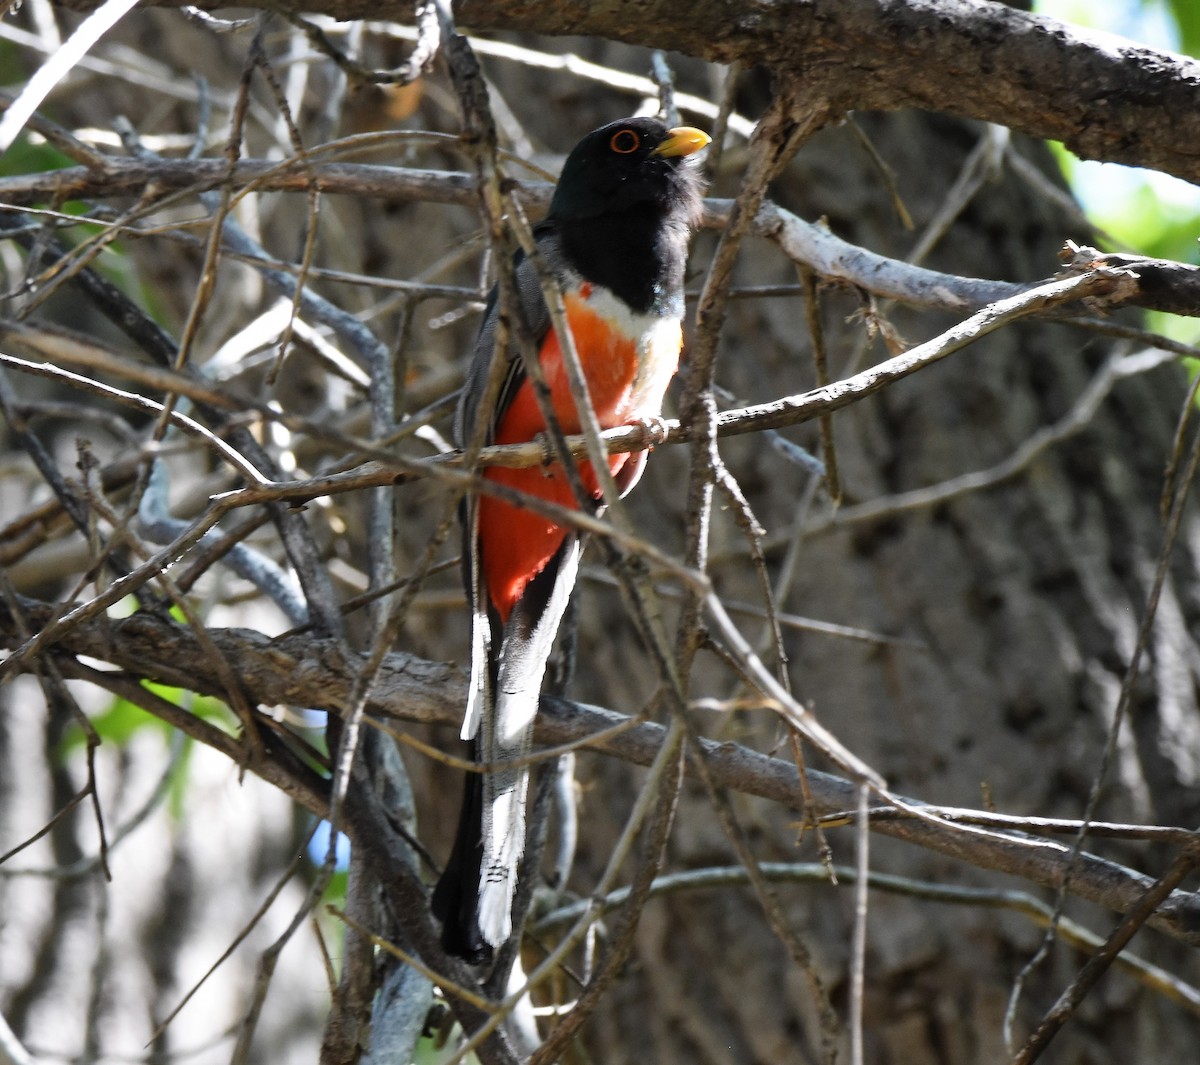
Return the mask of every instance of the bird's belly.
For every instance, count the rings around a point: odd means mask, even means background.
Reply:
[[[677,368],[682,336],[679,320],[632,312],[605,291],[594,292],[585,284],[580,293],[566,296],[567,316],[592,405],[602,428],[610,428],[660,413],[665,390]],[[558,340],[554,336],[544,350],[544,362],[553,392],[561,389],[563,403],[555,396],[555,410],[574,409]],[[578,417],[574,419],[572,431],[577,429]]]
[[[660,415],[665,390],[677,368],[682,337],[681,324],[675,319],[633,314],[604,291],[597,298],[587,285],[565,296],[568,320],[593,409],[602,428],[610,428]],[[566,530],[549,519],[499,498],[485,495],[480,500],[479,519],[484,571],[493,603],[504,620],[530,580],[541,572],[562,544]],[[493,467],[484,474],[492,482],[563,506],[576,507],[576,501],[560,463],[518,470]],[[551,403],[564,434],[580,432],[580,418],[571,393],[558,337],[551,331],[543,341],[539,361],[551,394]],[[494,438],[497,445],[530,441],[547,428],[529,382],[526,378],[501,419]],[[640,475],[644,453],[611,455],[610,471],[627,491]],[[586,491],[598,497],[598,480],[589,462],[578,464]]]
[[[614,309],[615,299],[588,299],[586,295],[571,293],[565,297],[568,321],[593,409],[602,428],[610,428],[659,415],[666,389],[677,368],[682,337],[681,326],[677,319],[635,314],[624,308]],[[550,391],[553,408],[564,434],[580,432],[580,419],[571,391],[559,339],[552,330],[543,341],[539,361]],[[497,427],[496,444],[526,442],[547,428],[528,380],[524,382]]]

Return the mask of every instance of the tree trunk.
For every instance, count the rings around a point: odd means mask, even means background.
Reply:
[[[795,694],[899,791],[949,806],[988,807],[1019,815],[1081,817],[1096,774],[1165,533],[1157,507],[1187,380],[1177,365],[1118,383],[1091,423],[1000,484],[934,505],[855,522],[855,505],[931,486],[1002,463],[1036,432],[1066,416],[1117,344],[1057,323],[1012,328],[833,417],[845,497],[840,516],[822,499],[807,505],[808,476],[757,437],[723,443],[721,452],[767,531],[772,578],[778,581],[795,525],[807,528],[780,610],[897,638],[882,645],[793,630],[785,640]],[[647,905],[632,963],[586,1032],[591,1061],[817,1061],[820,1039],[809,990],[748,889],[681,893]],[[893,897],[875,890],[870,897],[865,1014],[868,1062],[928,1063],[1003,1060],[1002,1020],[1012,983],[1040,940],[1032,925],[979,909]],[[809,142],[772,191],[777,202],[806,218],[823,218],[846,240],[901,259],[940,209],[986,127],[913,113],[855,118],[892,170],[917,232],[900,226],[878,171],[846,125]],[[1189,510],[1097,817],[1189,827],[1198,821],[1195,605]],[[925,264],[949,273],[1031,281],[1052,273],[1064,238],[1086,241],[1090,233],[1028,187],[1008,162],[977,193]],[[814,385],[803,301],[796,298],[736,302],[721,350],[718,382],[751,404]],[[1200,1029],[1176,1007],[1113,974],[1065,1038],[1063,1061],[1186,1060]],[[584,596],[578,696],[631,712],[647,694],[640,650],[611,591],[589,589]],[[846,1007],[853,889],[812,883],[776,887],[790,922],[810,947],[837,1006]],[[583,757],[580,854],[591,877],[599,874],[624,822],[640,773],[608,760]],[[869,340],[860,295],[822,287],[819,299],[833,378],[888,356],[882,339]],[[674,546],[683,522],[685,455],[659,451],[633,504],[642,532]],[[790,810],[752,799],[734,804],[760,861],[816,861],[815,834],[800,832],[801,803]],[[670,870],[737,864],[706,797],[693,787],[679,810],[668,863]],[[944,884],[1010,886],[950,860],[876,837],[871,840],[871,869]],[[723,596],[759,602],[744,539],[728,512],[713,529],[713,570]],[[1019,1042],[1083,960],[1061,945],[1032,977],[1015,1019]],[[695,714],[704,733],[765,750],[780,747],[779,725],[770,713]],[[738,283],[785,286],[796,279],[791,265],[752,243],[743,254]],[[919,343],[952,321],[882,306],[882,316],[908,343]],[[691,686],[693,699],[736,695],[718,662],[702,659]],[[1146,846],[1107,844],[1097,850],[1153,874],[1156,864]],[[1009,149],[1051,176],[1054,166],[1043,146],[1017,137]],[[853,829],[829,831],[834,862],[854,864]],[[1180,965],[1180,947],[1150,938],[1136,946],[1150,957]],[[1067,909],[1103,937],[1112,918],[1080,904]],[[813,428],[787,435],[816,451]],[[703,270],[709,243],[702,241],[695,268]]]

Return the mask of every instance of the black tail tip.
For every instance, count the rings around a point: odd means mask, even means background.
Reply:
[[[468,889],[461,878],[449,869],[440,879],[433,894],[432,905],[433,914],[442,922],[441,943],[446,952],[473,965],[490,964],[494,954],[493,947],[483,937],[478,920],[478,886]]]

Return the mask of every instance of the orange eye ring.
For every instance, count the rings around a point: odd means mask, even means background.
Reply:
[[[639,135],[631,129],[622,129],[613,135],[610,141],[610,147],[613,152],[620,154],[631,154],[639,149],[641,142]]]

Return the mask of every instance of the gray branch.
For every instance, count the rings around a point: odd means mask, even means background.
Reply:
[[[211,629],[208,636],[243,683],[247,698],[265,706],[281,703],[327,707],[332,713],[347,711],[362,662],[331,639],[300,633],[273,640],[248,629]],[[98,616],[67,631],[58,646],[60,653],[89,656],[154,680],[220,696],[224,688],[212,661],[192,632],[162,617],[141,613],[120,621]],[[1028,832],[962,824],[935,817],[905,817],[889,806],[872,817],[871,829],[984,868],[1018,876],[1042,886],[1057,887],[1070,861],[1070,846]],[[383,662],[366,711],[377,719],[441,724],[458,728],[467,683],[457,668],[393,651]],[[651,765],[663,741],[664,727],[649,722],[630,727],[624,715],[543,695],[536,740],[543,745],[578,744],[638,765]],[[701,741],[710,773],[721,786],[799,809],[804,804],[796,765],[735,744]],[[1153,878],[1085,852],[1069,879],[1071,893],[1118,912],[1129,912],[1153,882]],[[1148,923],[1191,945],[1200,946],[1200,893],[1176,890]],[[855,808],[856,785],[849,780],[809,769],[806,780],[813,805],[805,812],[815,819]],[[0,605],[0,647],[19,645],[19,629],[7,606]],[[42,625],[52,607],[27,601],[22,605],[29,624]],[[325,812],[306,790],[298,788],[291,793],[321,816]],[[272,782],[279,784],[279,766],[270,765]],[[902,800],[918,808],[918,800]]]

